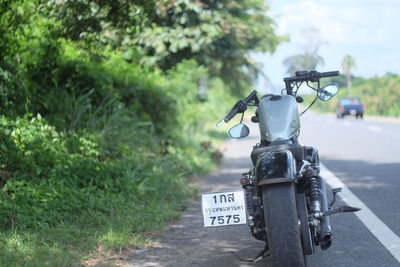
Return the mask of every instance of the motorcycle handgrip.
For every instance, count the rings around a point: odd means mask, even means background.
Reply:
[[[242,101],[246,103],[246,104],[249,103],[252,99],[253,101],[254,96],[258,93],[257,92],[256,90],[253,91]]]
[[[337,76],[339,75],[339,71],[332,71],[328,72],[321,72],[320,74],[320,78],[329,77]]]
[[[237,103],[233,108],[229,113],[229,114],[225,116],[224,120],[225,122],[229,122],[238,112]]]
[[[226,117],[225,115],[224,121],[227,122],[231,120],[237,113],[240,113],[244,112],[247,108],[247,102],[245,102],[247,98],[244,100],[239,100],[232,109]]]

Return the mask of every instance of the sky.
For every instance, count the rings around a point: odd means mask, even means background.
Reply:
[[[320,39],[322,43],[319,50],[319,55],[323,57],[325,64],[318,67],[317,71],[328,71],[337,70],[342,71],[341,62],[345,55],[351,55],[355,60],[357,68],[353,71],[354,75],[364,77],[382,76],[389,72],[400,74],[400,25],[400,0],[265,0],[270,9],[267,15],[273,18],[276,23],[276,34],[290,36],[290,42],[280,44],[274,54],[257,54],[255,58],[264,65],[263,70],[270,80],[270,85],[265,82],[259,82],[257,86],[259,90],[265,91],[265,87],[271,87],[284,88],[283,79],[286,70],[282,63],[284,59],[290,56],[302,53],[306,41],[302,33],[307,29],[314,28],[318,30]]]

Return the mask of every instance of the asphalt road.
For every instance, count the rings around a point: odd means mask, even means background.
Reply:
[[[400,123],[394,123],[346,118],[340,121],[331,115],[324,115],[307,112],[301,119],[302,127],[300,142],[304,145],[312,145],[319,149],[321,161],[336,176],[386,225],[398,236],[400,235]],[[243,258],[253,258],[263,247],[263,243],[253,239],[246,225],[206,229],[202,228],[202,217],[199,199],[191,203],[181,220],[169,224],[159,243],[152,248],[142,250],[132,251],[126,266],[271,266],[271,261],[267,258],[255,263],[241,262],[232,252]],[[355,214],[338,214],[330,217],[333,230],[333,246],[325,252],[317,248],[316,254],[307,257],[308,267],[327,266],[400,266],[399,262],[373,234]],[[239,181],[242,173],[247,171],[251,163],[249,157],[252,147],[258,140],[258,130],[252,125],[251,134],[247,139],[228,141],[224,163],[221,169],[206,179],[197,179],[197,185],[201,192],[214,192],[240,188]],[[340,198],[337,205],[341,204]]]

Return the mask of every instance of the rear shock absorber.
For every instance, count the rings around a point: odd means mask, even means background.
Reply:
[[[313,217],[316,219],[320,219],[322,216],[321,210],[320,193],[319,178],[314,176],[309,178],[309,184],[310,200],[312,209]],[[311,223],[315,226],[319,225],[319,220],[313,220]]]

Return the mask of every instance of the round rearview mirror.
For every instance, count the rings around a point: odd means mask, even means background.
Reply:
[[[323,101],[327,101],[334,97],[337,93],[338,93],[339,89],[337,84],[330,84],[325,86],[318,91],[318,98]]]
[[[233,138],[237,139],[245,137],[249,135],[249,128],[244,124],[238,124],[234,126],[229,130],[229,134],[231,138]]]

